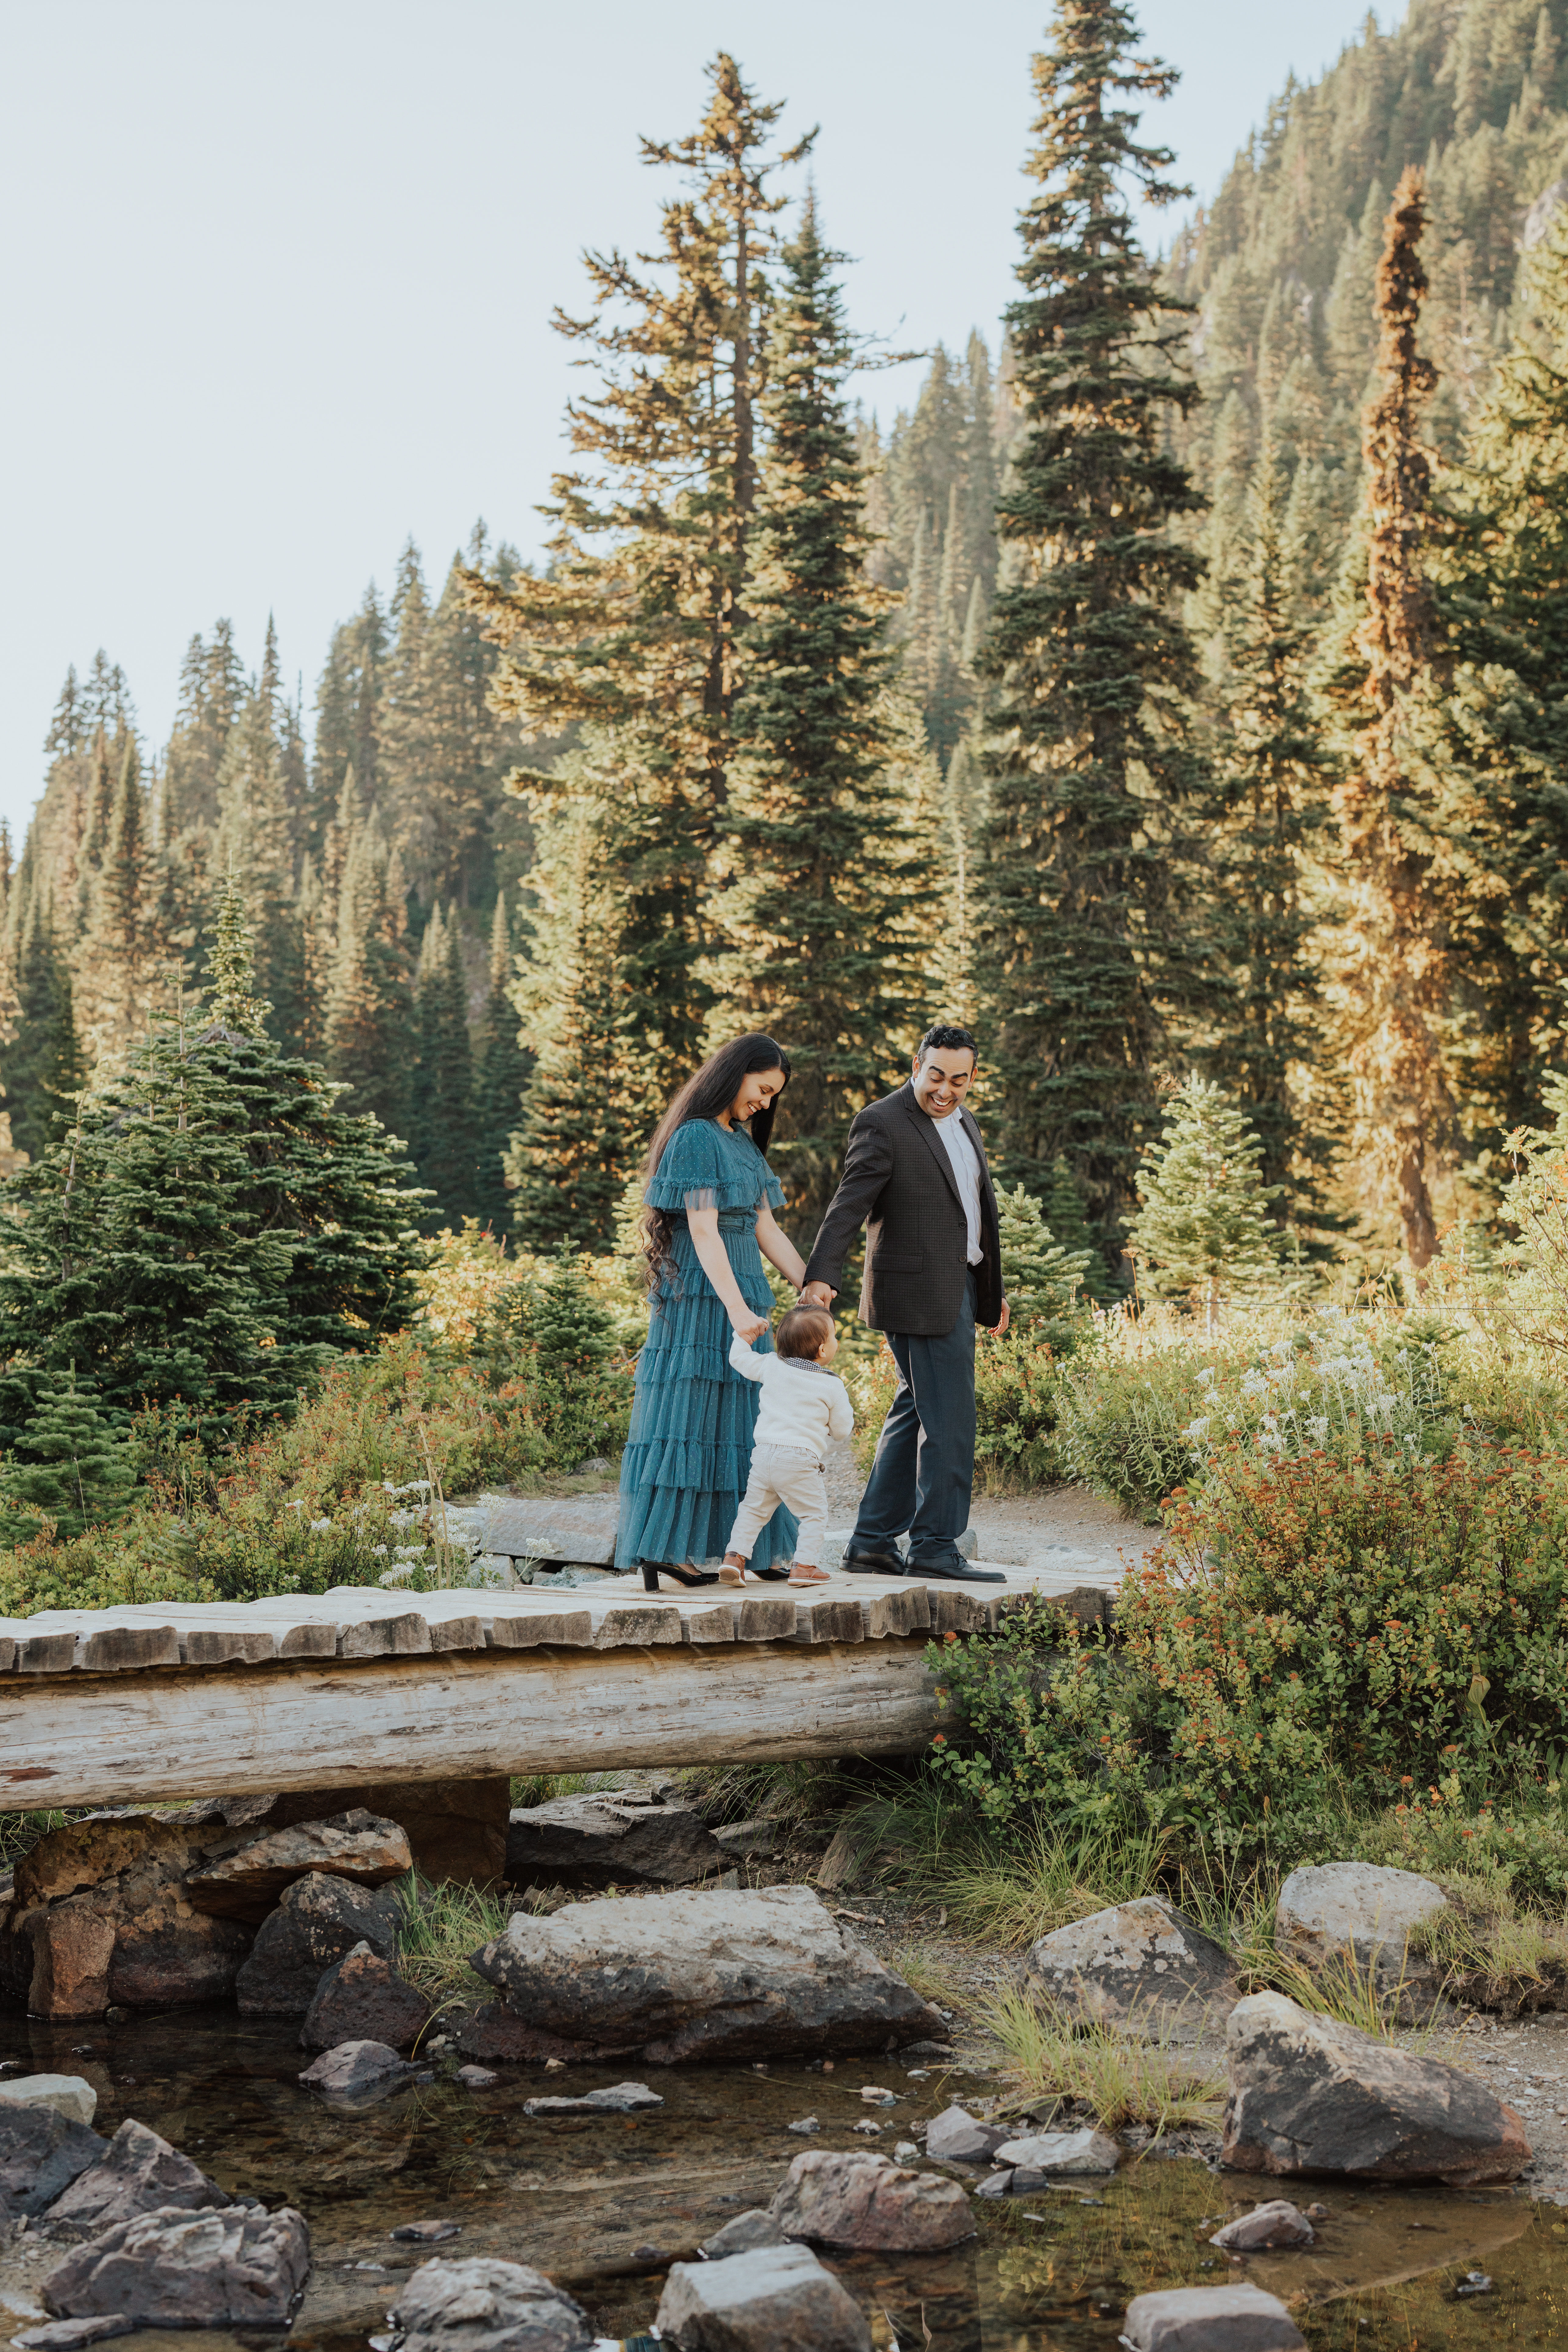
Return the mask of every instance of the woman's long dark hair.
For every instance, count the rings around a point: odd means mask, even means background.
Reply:
[[[735,1100],[744,1076],[778,1067],[787,1083],[792,1070],[787,1055],[773,1039],[759,1033],[748,1033],[719,1048],[678,1091],[653,1134],[643,1172],[644,1185],[651,1182],[668,1143],[679,1128],[693,1120],[714,1118]],[[672,1244],[674,1223],[672,1213],[646,1205],[639,1222],[641,1244],[647,1262],[647,1278],[650,1290],[657,1290],[673,1271]],[[777,1095],[749,1121],[751,1139],[762,1154],[767,1153],[778,1099]]]

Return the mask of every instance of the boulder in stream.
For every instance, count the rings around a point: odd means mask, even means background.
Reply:
[[[13,2108],[48,2107],[69,2119],[90,2126],[96,2113],[97,2091],[83,2076],[51,2074],[33,2074],[0,2080],[0,2117]]]
[[[1086,2126],[1073,2129],[1017,2134],[1006,2137],[995,2151],[995,2162],[1043,2177],[1057,2175],[1107,2175],[1116,2171],[1121,2153],[1115,2138],[1096,2127]]]
[[[1275,2175],[1339,2175],[1353,2179],[1471,2186],[1513,2180],[1532,2156],[1521,2117],[1474,2076],[1436,2060],[1404,2051],[1346,2024],[1305,2011],[1284,1995],[1266,1991],[1239,2002],[1226,2028],[1230,2088],[1224,2120],[1222,2162],[1232,2170]]]
[[[1205,2288],[1166,2290],[1137,2296],[1128,2307],[1121,2340],[1133,2352],[1305,2352],[1307,2342],[1282,2302],[1254,2285],[1240,2284]]]
[[[1014,2125],[991,2125],[971,2116],[962,2105],[954,2103],[932,2119],[925,2134],[925,2153],[933,2161],[987,2164],[1000,2146],[1016,2133]]]
[[[396,1894],[388,1889],[370,1890],[341,1877],[315,1872],[290,1884],[258,1934],[253,1949],[237,1974],[236,1991],[242,2014],[307,2014],[321,1978],[362,1941],[389,1963],[395,1958],[402,1907]]]
[[[700,2243],[700,2252],[711,2262],[768,2247],[781,2246],[791,2242],[769,2211],[760,2207],[735,2216]]]
[[[456,2260],[436,2258],[415,2270],[390,2315],[397,2352],[591,2352],[597,2335],[582,2307],[542,2273],[525,2265],[486,2256]]]
[[[1312,2246],[1317,2237],[1311,2221],[1292,2201],[1272,2200],[1258,2204],[1250,2213],[1239,2217],[1213,2234],[1208,2242],[1228,2252],[1244,2252]]]
[[[286,2207],[270,2215],[258,2207],[221,2205],[199,2211],[167,2206],[121,2221],[73,2251],[43,2284],[46,2309],[59,2318],[120,2314],[138,2326],[173,2327],[280,2327],[288,2324],[310,2267],[309,2235],[302,2216]]]
[[[330,2096],[358,2099],[401,2084],[414,2070],[393,2047],[374,2039],[351,2040],[328,2050],[298,2077],[303,2085]]]
[[[927,2252],[948,2248],[975,2234],[965,2189],[941,2176],[907,2169],[877,2154],[812,2150],[795,2157],[768,2210],[786,2238],[813,2240],[840,2247]]]
[[[0,2224],[40,2214],[76,2180],[104,2156],[110,2144],[89,2127],[47,2105],[0,2109]]]
[[[872,2352],[872,2334],[858,2306],[831,2272],[804,2245],[763,2246],[714,2261],[672,2264],[654,2323],[662,2337],[688,2352]]]
[[[751,1891],[708,1891],[577,1903],[547,1917],[516,1912],[502,1935],[472,1957],[474,1969],[503,1992],[510,2035],[459,2036],[464,2052],[476,2057],[638,2057],[651,2063],[721,2063],[804,2053],[828,2055],[915,2040],[941,2024],[926,2002],[832,1916],[809,1887],[787,1886]]]
[[[300,2034],[302,2048],[322,2051],[353,2040],[371,2040],[403,2049],[411,2045],[431,2018],[430,2002],[401,1976],[392,1963],[363,1939],[320,1979]]]
[[[226,2193],[188,2158],[141,2122],[127,2117],[96,2162],[78,2174],[51,2204],[42,2226],[50,2237],[87,2239],[148,2211],[225,2206]]]

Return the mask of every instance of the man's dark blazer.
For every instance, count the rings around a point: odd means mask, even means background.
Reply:
[[[967,1223],[949,1154],[933,1121],[919,1106],[910,1082],[862,1110],[851,1125],[841,1181],[819,1230],[805,1278],[839,1289],[847,1254],[863,1223],[867,1229],[865,1274],[860,1304],[861,1319],[873,1328],[912,1336],[938,1336],[951,1331],[959,1319],[967,1265]],[[981,1174],[981,1262],[977,1266],[976,1320],[994,1328],[1004,1299],[996,1202],[980,1132],[967,1108],[956,1112],[977,1155]]]

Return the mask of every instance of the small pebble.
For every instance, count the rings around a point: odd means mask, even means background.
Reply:
[[[855,2124],[852,2127],[855,2134],[869,2137],[881,2135],[882,2126],[868,2119]]]
[[[1482,2271],[1472,2271],[1458,2284],[1456,2291],[1459,2295],[1475,2295],[1493,2291],[1493,2280]]]
[[[404,2242],[426,2243],[442,2242],[455,2238],[461,2233],[461,2225],[447,2219],[426,2219],[399,2225],[388,2233],[392,2240]]]
[[[894,2153],[896,2159],[901,2163],[907,2163],[919,2158],[921,2151],[917,2143],[903,2139],[896,2144]]]
[[[899,2095],[880,2086],[867,2085],[861,2087],[860,2097],[865,2103],[887,2105],[897,2104]]]
[[[493,2085],[500,2079],[497,2072],[477,2065],[469,2064],[459,2068],[457,2073],[457,2080],[471,2090],[484,2089]]]
[[[786,2127],[790,2132],[799,2135],[809,2135],[817,2132],[820,2128],[818,2119],[813,2115],[788,2124]]]

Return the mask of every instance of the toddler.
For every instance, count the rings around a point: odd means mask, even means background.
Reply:
[[[819,1563],[827,1518],[824,1455],[827,1437],[847,1438],[854,1428],[853,1410],[844,1384],[828,1370],[838,1347],[830,1315],[822,1307],[800,1305],[787,1311],[776,1333],[776,1355],[758,1355],[738,1333],[731,1340],[730,1360],[743,1376],[761,1384],[763,1392],[754,1437],[748,1486],[737,1515],[720,1574],[721,1583],[743,1583],[747,1559],[760,1532],[780,1503],[797,1515],[800,1525],[791,1585],[805,1585],[828,1580]]]

